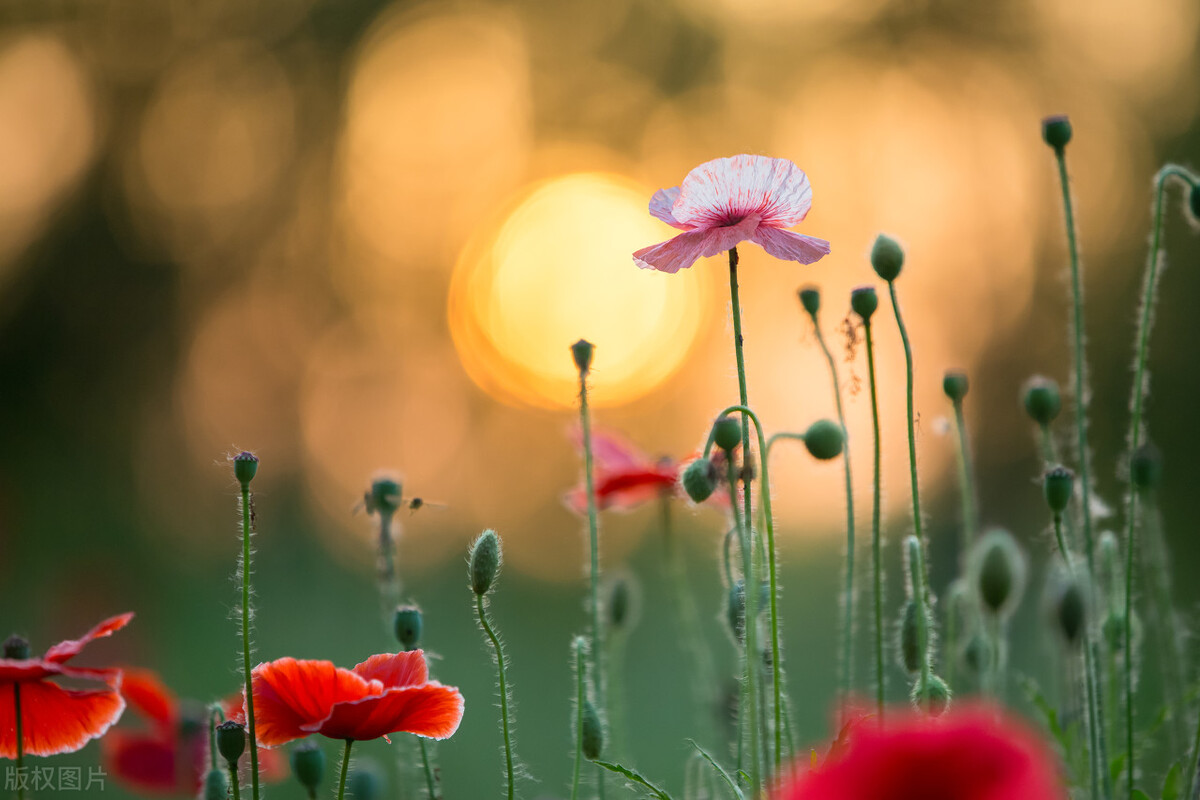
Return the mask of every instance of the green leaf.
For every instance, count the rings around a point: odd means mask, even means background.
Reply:
[[[1120,753],[1111,759],[1109,767],[1111,778],[1114,784],[1119,783],[1119,779],[1124,770],[1126,754]]]
[[[1175,762],[1170,768],[1164,781],[1162,792],[1162,800],[1178,800],[1181,791],[1182,771],[1180,762]]]
[[[702,747],[694,739],[688,739],[689,742],[723,779],[732,791],[737,800],[744,800],[744,795],[733,779],[723,767]]]
[[[634,783],[639,785],[650,791],[659,800],[674,800],[665,791],[650,782],[640,774],[633,770],[620,765],[596,759],[592,762],[599,766],[623,776]]]
[[[1131,800],[1151,800],[1151,798],[1143,791],[1139,789],[1134,789],[1131,796]]]

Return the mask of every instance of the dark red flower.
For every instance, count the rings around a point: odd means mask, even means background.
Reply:
[[[129,613],[106,619],[79,639],[64,641],[52,647],[40,658],[0,658],[0,757],[14,759],[17,753],[15,702],[12,687],[19,684],[20,694],[23,752],[30,755],[49,756],[79,750],[92,739],[102,736],[121,716],[126,704],[118,690],[121,684],[122,670],[71,667],[67,663],[81,652],[87,644],[95,639],[109,636],[126,625],[134,615]],[[103,688],[82,690],[65,689],[48,679],[57,676],[100,681],[107,685]]]
[[[340,668],[327,661],[286,658],[258,665],[251,674],[258,743],[272,748],[315,733],[341,740],[370,740],[401,731],[432,739],[446,739],[456,731],[463,715],[464,700],[458,689],[429,680],[423,650],[375,655],[351,669]]]
[[[148,723],[139,728],[113,728],[101,742],[101,750],[106,770],[127,787],[144,794],[169,796],[194,795],[202,785],[204,774],[209,769],[207,720],[200,704],[189,710],[153,671],[139,669],[125,669],[121,690],[129,706]],[[266,782],[281,780],[287,775],[287,767],[280,754],[259,748],[260,777]],[[221,703],[225,717],[236,718],[241,715],[242,695],[234,695]],[[242,766],[247,767],[249,759],[243,758]]]
[[[775,794],[776,800],[1016,800],[1065,800],[1067,795],[1059,776],[1054,756],[1042,740],[1023,724],[993,707],[976,706],[953,711],[936,719],[910,712],[894,712],[883,728],[868,721],[847,727],[848,742],[833,750],[825,763],[814,769],[799,764],[795,774]]]

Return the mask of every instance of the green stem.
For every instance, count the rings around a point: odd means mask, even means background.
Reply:
[[[239,777],[236,762],[229,761],[227,765],[233,800],[240,800]]]
[[[607,717],[606,695],[606,679],[601,620],[598,512],[594,484],[594,464],[587,385],[587,369],[581,369],[579,375],[580,401],[580,412],[585,463],[585,488],[587,496],[589,543],[590,602],[591,616],[592,673],[597,710],[602,718]],[[598,773],[598,794],[603,799],[605,791],[605,774]],[[512,788],[510,779],[510,800],[512,795]]]
[[[242,531],[243,535],[242,570],[242,631],[244,686],[245,701],[248,731],[248,746],[250,755],[252,791],[253,800],[259,800],[259,774],[254,702],[252,687],[250,613],[251,591],[251,541],[252,531],[251,518],[252,514],[250,493],[248,484],[244,484],[241,491]]]
[[[437,800],[438,796],[437,794],[436,781],[432,768],[425,739],[421,737],[417,737],[420,752],[422,760],[423,770],[425,775],[429,800]]]
[[[217,715],[223,717],[223,713],[217,705],[210,708],[208,729],[209,737],[210,763],[210,770],[218,770],[217,751],[215,730],[217,723]]]
[[[831,376],[838,422],[842,430],[844,443],[842,452],[846,497],[847,519],[847,549],[842,610],[843,617],[842,622],[841,695],[843,703],[848,699],[853,686],[854,570],[856,544],[855,539],[855,520],[849,438],[845,420],[838,373],[835,361],[828,347],[818,322],[817,313],[810,314],[817,339],[827,361]]]
[[[1197,783],[1200,778],[1200,719],[1198,719],[1196,731],[1194,736],[1188,763],[1189,768],[1188,789],[1184,797],[1190,800],[1195,797]]]
[[[976,506],[976,491],[974,474],[964,416],[963,403],[961,399],[955,399],[953,403],[958,439],[957,459],[959,474],[959,482],[963,519],[961,551],[964,559],[969,551],[978,529],[978,512]]]
[[[1134,740],[1134,708],[1132,626],[1133,598],[1136,543],[1136,522],[1138,507],[1138,493],[1135,489],[1130,495],[1128,513],[1128,523],[1126,541],[1126,575],[1123,629],[1124,647],[1124,686],[1127,795],[1132,800],[1134,788],[1135,757]]]
[[[929,649],[930,638],[928,609],[926,603],[926,588],[924,582],[924,568],[921,541],[916,535],[908,537],[906,542],[911,576],[913,600],[917,607],[917,622],[920,657],[919,690],[918,696],[925,699],[927,712],[931,711],[931,698],[928,691],[931,675],[931,667]]]
[[[881,722],[884,716],[885,688],[882,567],[881,548],[881,441],[873,342],[870,322],[864,318],[863,323],[867,356],[873,430],[873,486],[872,541],[873,583],[875,630],[876,694],[877,714]]]
[[[483,595],[476,595],[476,609],[481,626],[488,637],[495,652],[498,670],[498,678],[501,708],[502,729],[506,762],[507,786],[507,799],[513,800],[515,791],[515,780],[513,750],[511,741],[509,699],[505,669],[505,659],[501,644],[487,617]]]
[[[1111,800],[1114,791],[1111,773],[1108,767],[1109,763],[1108,740],[1105,728],[1105,705],[1100,688],[1099,655],[1099,647],[1094,638],[1090,644],[1091,658],[1092,682],[1095,687],[1095,710],[1098,752],[1098,763],[1103,791],[1103,797]]]
[[[905,354],[906,366],[906,374],[907,426],[914,533],[923,550],[927,547],[922,532],[922,520],[920,506],[914,423],[915,418],[914,401],[914,374],[911,344],[902,317],[894,282],[889,280],[888,287],[894,314],[901,337]],[[927,566],[923,557],[919,561],[922,571],[921,577],[925,591],[929,591]]]
[[[1187,745],[1186,715],[1188,704],[1184,687],[1185,661],[1181,646],[1181,637],[1173,634],[1177,629],[1171,599],[1170,570],[1162,528],[1161,514],[1153,497],[1147,496],[1142,515],[1142,580],[1147,585],[1151,601],[1148,622],[1158,646],[1156,652],[1163,654],[1159,659],[1167,707],[1171,710],[1170,742],[1172,752],[1184,752]]]
[[[345,744],[338,790],[338,800],[344,800],[345,790],[347,777],[350,765],[350,760],[351,748],[354,740],[346,739]]]
[[[1063,519],[1061,513],[1055,513],[1053,517],[1054,529],[1057,544],[1066,566],[1069,572],[1073,572],[1074,568],[1072,557],[1066,543],[1063,528]]]
[[[1048,424],[1039,424],[1038,429],[1039,433],[1038,437],[1044,463],[1048,469],[1048,467],[1059,463],[1058,451],[1051,428]]]
[[[757,603],[759,588],[753,562],[753,552],[748,524],[744,527],[736,497],[737,473],[733,458],[728,458],[728,476],[731,498],[731,508],[741,547],[745,607],[743,625],[742,655],[744,676],[741,694],[741,707],[739,713],[739,732],[748,731],[749,740],[750,784],[752,795],[757,797],[761,787],[760,754],[756,688],[758,671],[752,653],[757,653]],[[749,486],[744,486],[743,493],[749,492]],[[739,764],[744,762],[739,753]],[[739,743],[744,734],[739,733]]]
[[[586,699],[586,671],[585,644],[581,638],[576,638],[575,645],[577,688],[576,721],[576,749],[572,780],[571,800],[577,800],[580,781],[581,767],[583,759],[582,747],[584,710]]]
[[[13,682],[13,689],[16,735],[16,759],[18,798],[24,800],[25,794],[25,788],[23,766],[24,747],[23,738],[23,724],[20,691],[20,682]]]

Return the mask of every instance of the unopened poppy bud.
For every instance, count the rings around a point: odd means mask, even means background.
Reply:
[[[900,621],[899,634],[899,651],[901,658],[901,666],[909,673],[919,672],[921,668],[922,648],[921,648],[918,604],[913,600],[909,600],[904,607]]]
[[[1135,449],[1130,462],[1130,476],[1133,486],[1140,490],[1155,489],[1160,485],[1162,474],[1162,460],[1160,451],[1151,443],[1146,443]]]
[[[1052,512],[1058,517],[1068,506],[1073,495],[1074,473],[1065,467],[1059,466],[1045,472],[1043,486],[1045,499]]]
[[[584,339],[580,339],[570,347],[576,365],[581,374],[588,374],[594,353],[594,345]]]
[[[1042,122],[1042,133],[1045,143],[1060,153],[1070,141],[1073,133],[1072,127],[1066,115],[1055,115],[1044,118]]]
[[[242,723],[231,720],[227,720],[216,726],[215,736],[218,752],[229,763],[236,764],[244,752],[246,745],[246,729]]]
[[[471,586],[473,592],[479,596],[486,595],[491,588],[499,571],[502,558],[500,540],[495,531],[491,529],[487,529],[477,538],[472,547],[469,561]]]
[[[204,784],[204,796],[205,800],[227,800],[229,792],[229,788],[228,777],[224,771],[217,769],[211,769],[206,774]]]
[[[949,687],[943,679],[936,675],[929,675],[923,691],[920,679],[916,680],[912,688],[910,699],[918,709],[927,710],[934,716],[939,716],[947,710],[950,704],[952,694]]]
[[[393,619],[393,628],[395,637],[404,650],[408,651],[416,649],[421,639],[423,628],[423,617],[420,608],[414,605],[405,605],[397,607]]]
[[[1050,378],[1036,376],[1027,381],[1024,388],[1023,401],[1026,411],[1032,420],[1041,426],[1048,426],[1058,415],[1061,409],[1061,395],[1057,383]]]
[[[686,467],[681,476],[681,482],[686,493],[691,500],[696,503],[702,503],[710,497],[715,490],[717,482],[716,470],[712,462],[707,459],[701,458],[692,462]]]
[[[1124,647],[1124,615],[1115,611],[1110,611],[1106,616],[1102,625],[1102,633],[1109,650],[1113,652],[1122,652]]]
[[[583,754],[588,760],[594,760],[600,757],[603,749],[604,738],[603,727],[598,712],[590,700],[585,700],[582,715],[581,746]]]
[[[992,644],[984,634],[976,632],[967,642],[963,649],[962,656],[963,665],[973,673],[978,675],[984,673],[992,662]]]
[[[904,259],[904,253],[897,241],[883,234],[879,234],[874,242],[870,256],[871,265],[878,276],[886,281],[891,282],[898,277],[902,270]]]
[[[610,628],[617,631],[622,631],[631,627],[636,615],[636,608],[635,591],[629,579],[623,576],[618,576],[611,581],[605,606],[607,621]]]
[[[18,635],[14,634],[3,643],[3,655],[5,659],[22,660],[30,659],[31,649],[28,640]]]
[[[373,761],[363,760],[358,763],[348,777],[348,785],[346,796],[355,800],[378,800],[384,793],[384,779],[379,768]]]
[[[713,428],[713,441],[718,447],[727,452],[737,447],[742,442],[741,425],[739,420],[731,416],[723,416],[715,421]]]
[[[807,286],[799,290],[798,295],[802,306],[809,315],[816,315],[820,308],[820,301],[821,301],[819,289],[814,286]]]
[[[299,744],[292,748],[292,773],[310,795],[315,795],[318,787],[325,778],[325,752],[316,742],[308,741]]]
[[[950,370],[945,373],[943,380],[943,390],[946,396],[955,403],[960,402],[967,395],[969,388],[969,383],[967,373],[957,370]]]
[[[1081,640],[1087,616],[1087,604],[1084,590],[1078,579],[1072,577],[1065,580],[1057,590],[1053,610],[1053,617],[1058,631],[1065,643],[1071,646],[1077,645]]]
[[[238,480],[243,490],[248,489],[250,483],[256,475],[259,460],[254,454],[244,450],[233,458],[235,478]]]
[[[973,561],[976,587],[984,610],[997,615],[1006,615],[1016,606],[1023,588],[1025,575],[1025,564],[1024,557],[1009,531],[997,528],[986,532],[975,548]]]
[[[865,323],[869,323],[870,319],[878,308],[878,297],[874,287],[866,286],[852,290],[850,303],[852,309]]]
[[[806,447],[812,456],[819,460],[831,460],[841,454],[844,442],[844,433],[841,426],[828,419],[823,419],[812,423],[803,436]]]

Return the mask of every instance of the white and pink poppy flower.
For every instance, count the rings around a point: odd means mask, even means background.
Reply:
[[[805,173],[789,160],[751,155],[739,155],[707,162],[690,171],[680,186],[657,191],[649,203],[650,214],[685,232],[665,242],[639,250],[632,255],[638,267],[672,273],[691,266],[698,258],[717,255],[747,240],[756,243],[776,258],[810,265],[831,252],[828,241],[786,230],[804,219],[811,206],[811,188]]]

